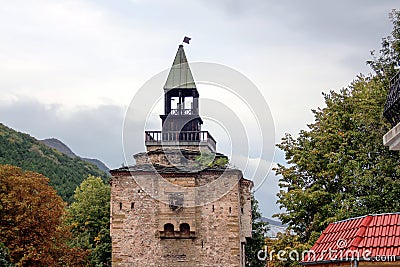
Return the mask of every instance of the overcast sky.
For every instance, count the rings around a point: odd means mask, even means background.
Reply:
[[[20,131],[26,132],[39,139],[55,137],[63,141],[77,154],[86,157],[99,158],[111,168],[118,168],[124,160],[122,149],[122,125],[125,112],[136,91],[151,77],[171,66],[178,45],[186,34],[192,38],[191,44],[184,47],[189,61],[215,62],[235,69],[249,78],[259,89],[265,97],[273,116],[277,143],[286,131],[295,135],[313,120],[311,109],[324,106],[321,93],[346,87],[359,73],[369,74],[370,70],[365,63],[370,57],[370,50],[379,50],[381,38],[390,34],[392,26],[387,14],[400,3],[393,0],[340,0],[332,1],[310,0],[272,1],[250,0],[200,0],[196,1],[136,0],[63,0],[0,0],[0,122]],[[266,182],[256,193],[264,216],[270,216],[278,211],[275,195],[278,191],[277,178],[271,173]],[[284,162],[283,152],[276,151],[275,162]],[[135,137],[138,141],[138,150],[144,149],[142,135]],[[225,147],[218,147],[223,153]]]

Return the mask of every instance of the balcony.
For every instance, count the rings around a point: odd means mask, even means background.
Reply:
[[[388,95],[386,101],[383,114],[386,119],[390,122],[392,126],[394,126],[400,122],[400,72],[399,72],[391,79],[390,83],[390,87]]]
[[[166,132],[158,131],[145,131],[145,142],[146,146],[156,145],[157,146],[195,146],[200,145],[198,146],[204,145],[209,147],[214,152],[216,148],[216,142],[208,131],[170,131]]]
[[[171,110],[170,114],[173,115],[195,115],[193,110],[191,109],[171,109]]]

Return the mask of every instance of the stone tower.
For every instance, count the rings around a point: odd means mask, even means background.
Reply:
[[[202,120],[199,114],[199,95],[182,45],[180,45],[164,87],[164,115],[160,115],[162,122],[162,131],[145,131],[146,152],[134,155],[136,164],[111,171],[111,216],[112,262],[113,266],[149,266],[176,267],[211,266],[236,267],[245,265],[245,247],[246,239],[251,237],[251,189],[253,184],[250,180],[244,179],[241,171],[228,166],[226,156],[216,152],[216,143],[210,133],[201,130]]]

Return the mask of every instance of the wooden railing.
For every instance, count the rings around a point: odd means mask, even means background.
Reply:
[[[173,115],[194,115],[194,113],[192,109],[171,109],[170,114]]]
[[[145,134],[145,141],[148,142],[153,142],[160,143],[164,141],[171,141],[194,142],[209,142],[214,148],[216,144],[216,143],[214,139],[208,131],[168,131],[164,132],[160,131],[146,131]]]

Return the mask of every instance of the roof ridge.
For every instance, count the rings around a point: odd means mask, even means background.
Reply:
[[[348,221],[353,220],[364,218],[368,216],[377,217],[375,216],[390,215],[396,215],[396,214],[400,215],[400,212],[394,212],[392,213],[388,213],[372,214],[368,214],[356,217],[345,219],[339,221],[333,222],[335,224],[344,222]]]
[[[354,238],[351,243],[349,247],[355,249],[353,248],[357,248],[362,241],[364,237],[364,235],[367,229],[370,225],[370,224],[373,220],[373,216],[372,215],[368,215],[364,217],[361,223],[358,228],[357,232],[355,233]]]

